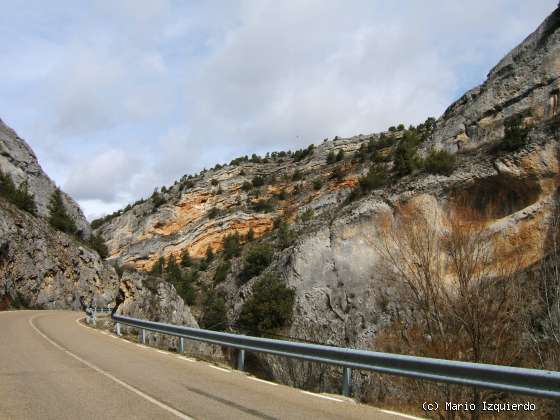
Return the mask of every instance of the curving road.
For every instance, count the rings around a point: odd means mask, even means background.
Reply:
[[[239,372],[223,369],[174,354],[138,345],[77,323],[84,316],[78,312],[58,311],[14,311],[0,313],[0,419],[192,419],[232,419],[245,418],[276,419],[387,419],[406,418],[340,398],[308,393],[292,388],[256,379]]]

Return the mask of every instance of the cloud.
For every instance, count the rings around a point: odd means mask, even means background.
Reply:
[[[102,152],[90,160],[75,162],[70,172],[64,185],[64,189],[74,197],[79,200],[99,200],[108,203],[118,201],[123,195],[127,197],[132,186],[132,182],[142,167],[143,162],[140,158],[132,156],[130,152],[116,149],[111,149]]]

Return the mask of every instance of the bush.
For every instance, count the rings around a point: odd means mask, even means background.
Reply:
[[[516,151],[527,144],[527,139],[529,131],[529,127],[525,127],[523,124],[523,120],[521,115],[517,115],[504,122],[504,137],[501,142],[496,145],[496,150],[510,152]]]
[[[19,208],[34,215],[36,214],[36,206],[33,194],[29,193],[28,189],[28,185],[26,181],[23,182],[16,188],[14,183],[9,175],[0,171],[0,195]]]
[[[303,175],[301,171],[300,170],[296,170],[292,175],[291,180],[294,181],[298,181],[303,179]]]
[[[336,160],[336,156],[334,150],[332,150],[328,153],[326,161],[327,164],[331,164],[335,162]]]
[[[230,258],[239,256],[241,251],[241,246],[239,234],[236,232],[233,234],[225,236],[223,243],[224,248],[223,249],[225,259],[230,259]]]
[[[186,267],[190,267],[192,264],[192,260],[189,253],[188,249],[185,249],[181,256],[181,260],[180,262],[181,266]]]
[[[295,238],[294,232],[290,229],[288,224],[286,220],[282,219],[278,219],[277,226],[277,235],[276,233],[278,248],[280,249],[284,249],[290,246],[293,242]]]
[[[214,179],[211,180],[211,185],[213,186],[217,186],[219,184],[218,180]]]
[[[456,160],[456,156],[444,150],[437,151],[432,149],[424,161],[423,164],[427,172],[434,174],[440,174],[448,176],[454,171],[455,167]]]
[[[385,185],[388,179],[388,178],[385,166],[381,165],[374,164],[370,168],[365,176],[359,179],[359,185],[360,189],[364,192],[368,192],[375,189],[379,188]]]
[[[418,160],[416,154],[417,139],[413,136],[405,136],[399,143],[394,153],[394,168],[397,175],[402,176],[409,174],[417,168],[418,164]]]
[[[307,222],[311,220],[314,216],[314,211],[311,209],[306,209],[301,215],[301,221],[303,222]]]
[[[217,331],[223,331],[227,330],[228,324],[228,320],[224,297],[214,291],[211,291],[203,302],[204,312],[200,320],[200,326],[205,329],[209,329]]]
[[[345,153],[342,149],[340,149],[336,156],[336,162],[342,161],[344,159]]]
[[[272,203],[271,202],[267,200],[261,199],[262,200],[258,200],[251,205],[253,211],[267,213],[273,211],[274,207]]]
[[[102,237],[98,234],[92,234],[88,240],[88,244],[93,250],[97,251],[100,256],[100,257],[104,259],[108,257],[109,252],[107,247]]]
[[[265,183],[265,179],[261,176],[255,176],[252,180],[252,186],[255,187],[260,187],[264,185]]]
[[[251,191],[253,187],[253,184],[247,181],[246,181],[242,183],[241,189],[246,192]]]
[[[293,307],[295,300],[295,294],[294,290],[289,288],[275,276],[269,274],[264,276],[255,284],[252,295],[243,305],[238,321],[239,326],[243,329],[255,333],[259,335],[284,326],[291,322]]]
[[[62,197],[62,193],[57,187],[51,196],[48,207],[50,213],[49,222],[53,227],[69,235],[75,235],[79,232],[73,219],[68,215]]]
[[[268,267],[272,260],[273,254],[272,248],[268,245],[264,244],[255,244],[249,251],[244,260],[244,266],[239,276],[242,285],[252,278],[258,275]]]
[[[217,207],[213,207],[208,211],[207,215],[209,219],[213,219],[219,216],[220,215],[220,211]]]
[[[164,271],[165,264],[165,260],[163,256],[161,256],[153,265],[150,271],[151,274],[158,275],[162,275]]]
[[[226,260],[219,265],[218,266],[214,275],[213,281],[214,285],[216,285],[222,282],[226,279],[230,269],[231,269],[231,265],[230,261]]]
[[[313,189],[317,191],[321,189],[323,185],[322,180],[319,178],[318,178],[313,181]]]

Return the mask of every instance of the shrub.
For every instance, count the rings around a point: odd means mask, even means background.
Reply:
[[[272,203],[271,202],[267,200],[262,199],[257,201],[251,204],[253,205],[251,206],[254,212],[262,212],[267,213],[273,211],[274,207]]]
[[[388,178],[385,166],[373,164],[370,168],[365,176],[359,179],[359,186],[363,192],[367,192],[381,187],[386,184]]]
[[[521,115],[517,115],[504,122],[504,136],[500,143],[497,143],[496,150],[500,151],[512,152],[526,145],[529,131],[529,127],[525,127],[523,124],[523,120]]]
[[[239,276],[242,285],[252,278],[260,274],[265,269],[268,267],[272,260],[273,252],[272,248],[268,245],[264,244],[255,244],[249,251],[244,260],[244,266]]]
[[[26,181],[22,182],[17,189],[10,176],[0,171],[0,195],[19,208],[34,215],[36,214],[36,206],[33,194],[29,193],[28,189],[28,185]]]
[[[107,247],[102,237],[98,234],[92,234],[89,239],[88,241],[88,245],[93,249],[99,253],[100,257],[104,259],[108,257],[109,252]]]
[[[288,224],[286,220],[282,219],[278,219],[276,236],[277,238],[277,244],[279,249],[285,249],[293,243],[295,236],[294,232],[290,229]]]
[[[321,189],[323,185],[322,180],[319,178],[318,178],[313,181],[313,189],[317,191]]]
[[[239,326],[243,329],[255,333],[259,335],[286,325],[291,321],[293,307],[295,300],[295,294],[294,290],[289,288],[274,275],[269,274],[262,277],[254,286],[252,295],[243,305],[238,321]]]
[[[301,171],[300,170],[296,170],[292,175],[291,180],[294,181],[298,181],[303,179],[303,175]]]
[[[216,285],[222,282],[226,279],[227,275],[228,274],[231,267],[231,262],[226,260],[219,265],[218,266],[214,275],[213,281],[214,285]]]
[[[418,160],[416,154],[416,149],[417,143],[414,137],[404,137],[399,143],[394,153],[394,168],[397,175],[402,176],[409,174],[417,168],[418,164]]]
[[[345,153],[342,149],[340,149],[336,156],[336,162],[338,162],[344,159]]]
[[[328,153],[326,161],[327,164],[331,164],[335,162],[336,160],[336,156],[334,150],[332,150]]]
[[[230,258],[239,256],[241,251],[241,246],[239,234],[236,232],[233,234],[225,236],[223,243],[224,248],[223,249],[225,259],[230,259]]]
[[[252,190],[253,186],[253,184],[247,181],[244,181],[241,187],[242,190],[247,192]]]
[[[217,186],[219,184],[218,180],[214,179],[211,180],[211,185],[213,186]]]
[[[265,179],[261,176],[256,176],[252,179],[252,183],[253,187],[260,187],[264,185],[265,183]]]
[[[286,200],[288,196],[285,189],[283,187],[276,195],[275,193],[275,198],[279,200]]]
[[[397,131],[397,128],[394,126],[392,126],[388,128],[389,133],[390,132],[394,132]]]
[[[255,237],[255,234],[253,228],[251,227],[248,232],[246,238],[247,241],[253,241]]]
[[[302,160],[307,157],[312,155],[314,152],[315,147],[312,143],[305,149],[300,149],[295,151],[293,155],[294,161],[297,162]]]
[[[405,128],[404,123],[403,125],[402,123],[397,126],[397,131],[403,131]]]
[[[440,174],[449,176],[454,170],[456,161],[456,156],[444,150],[431,150],[430,152],[424,161],[423,164],[427,172],[434,174]]]
[[[206,256],[205,260],[207,264],[210,264],[213,260],[215,256],[213,251],[210,245],[207,248],[206,252]]]
[[[213,290],[206,298],[203,303],[204,308],[204,312],[200,320],[200,324],[202,328],[218,331],[223,331],[227,330],[228,324],[228,320],[224,297]]]
[[[158,208],[165,203],[165,199],[162,194],[157,191],[157,188],[153,193],[150,199],[152,202],[155,210],[156,209]]]
[[[209,219],[213,219],[219,216],[220,215],[220,211],[217,207],[213,207],[208,211],[207,215]]]
[[[186,267],[190,267],[192,264],[192,260],[189,253],[188,249],[185,249],[182,254],[181,256],[181,260],[180,262],[181,266]]]
[[[302,222],[307,222],[311,220],[314,216],[314,211],[311,209],[307,209],[301,214],[301,218]]]
[[[334,171],[332,173],[330,177],[330,179],[343,180],[345,176],[345,173],[341,167],[336,167]]]
[[[63,201],[61,192],[57,187],[51,196],[48,207],[50,215],[49,216],[49,223],[55,228],[65,233],[72,235],[77,235],[78,230],[74,221],[67,212]]]
[[[160,275],[164,273],[165,260],[163,256],[161,256],[153,265],[150,271],[150,273],[156,275]]]

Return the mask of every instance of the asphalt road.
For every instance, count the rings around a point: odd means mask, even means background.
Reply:
[[[0,419],[192,419],[361,419],[376,419],[393,420],[404,417],[383,412],[373,407],[358,404],[340,397],[306,393],[300,390],[256,379],[239,372],[221,368],[175,354],[142,346],[80,324],[81,313],[62,311],[15,311],[0,313]]]

